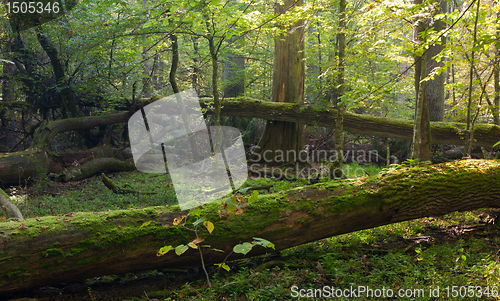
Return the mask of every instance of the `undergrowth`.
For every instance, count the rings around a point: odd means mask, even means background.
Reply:
[[[295,297],[294,292],[302,291],[306,295],[310,292],[321,292],[362,287],[374,290],[391,290],[395,294],[402,292],[408,295],[402,298],[393,295],[392,300],[498,300],[500,277],[500,233],[498,225],[484,224],[485,216],[495,214],[490,210],[480,210],[472,212],[455,213],[438,218],[423,218],[337,236],[288,249],[267,257],[252,258],[228,263],[232,269],[228,272],[212,266],[208,269],[212,283],[211,300],[304,300],[308,298]],[[54,185],[44,193],[18,198],[18,205],[26,217],[47,215],[78,211],[98,211],[110,209],[176,204],[175,194],[167,176],[153,176],[136,172],[114,174],[113,180],[125,184],[145,190],[158,190],[158,195],[120,195],[111,193],[97,177],[76,183]],[[67,297],[63,295],[61,300],[207,300],[210,292],[204,276],[196,269],[190,272],[166,270],[155,272],[148,285],[133,290],[134,284],[128,281],[138,275],[112,276],[88,280],[88,290]],[[306,180],[276,182],[271,179],[257,179],[246,182],[245,187],[274,184],[269,193],[307,184]],[[360,295],[354,298],[338,298],[335,300],[383,300],[383,297]],[[127,290],[111,288],[103,283],[126,283]],[[25,188],[10,188],[7,193],[19,196],[26,192]],[[439,287],[439,297],[430,297],[430,289],[436,291]],[[152,284],[159,279],[163,282],[160,286]],[[367,171],[368,175],[376,173],[377,169]],[[324,295],[317,300],[330,299]],[[453,287],[458,295],[453,297]]]

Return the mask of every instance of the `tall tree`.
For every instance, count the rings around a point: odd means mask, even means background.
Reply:
[[[424,35],[428,25],[426,21],[421,16],[416,21],[414,28],[414,40],[417,44],[417,48],[415,58],[415,74],[414,76],[416,105],[415,109],[412,154],[412,159],[418,159],[421,161],[431,161],[431,149],[430,151],[431,138],[429,112],[427,101],[426,81],[424,80],[426,77],[426,65],[427,57],[425,52],[421,48],[424,41],[423,35]],[[418,5],[422,4],[422,0],[414,0],[414,4]]]
[[[344,115],[346,107],[344,96],[345,88],[345,52],[346,48],[345,37],[345,30],[346,24],[345,20],[346,16],[346,0],[339,0],[339,32],[337,36],[338,42],[338,77],[337,81],[338,85],[337,111],[336,131],[335,136],[335,147],[337,154],[337,161],[339,166],[342,166],[343,162],[343,148],[344,140],[343,129]]]
[[[445,72],[433,75],[433,78],[426,82],[426,87],[427,91],[426,94],[430,121],[443,121],[444,115],[445,90],[444,86],[445,80]],[[435,58],[443,49],[447,39],[442,35],[440,43],[430,45],[426,54],[427,56],[427,65],[426,63],[427,74],[430,74],[434,69],[442,67],[444,64],[442,60],[438,62]],[[435,15],[447,12],[447,0],[440,0],[434,9],[433,15]],[[446,23],[441,19],[437,19],[432,24],[434,31],[439,32],[446,28]]]
[[[493,116],[495,124],[500,125],[499,111],[500,103],[500,45],[497,41],[495,44],[495,52],[494,67],[493,65],[494,71],[494,97]],[[496,38],[499,39],[500,37],[500,10],[496,14]]]
[[[303,20],[298,20],[290,25],[284,25],[286,31],[274,39],[273,79],[271,97],[271,102],[301,103],[304,98],[304,81],[305,77],[304,52],[304,24]],[[267,121],[263,135],[258,145],[255,149],[252,161],[258,161],[272,164],[297,161],[300,151],[303,150],[303,135],[304,125],[292,122],[271,121]],[[284,0],[283,4],[275,3],[275,13],[279,15],[293,9],[294,6],[303,5],[304,0]],[[285,154],[295,153],[295,156],[289,156]]]
[[[475,52],[474,47],[476,46],[477,38],[477,32],[479,13],[480,4],[480,0],[476,0],[477,2],[475,18],[474,26],[473,39],[470,63],[469,78],[468,96],[467,111],[467,128],[465,138],[465,142],[464,155],[469,158],[471,154],[474,134],[473,132],[474,128],[474,123],[472,117],[472,104],[473,74],[475,59]]]
[[[224,97],[236,97],[244,95],[245,89],[245,58],[232,49],[238,49],[234,42],[233,44],[233,39],[229,39],[227,42],[231,48],[229,55],[224,63],[224,79],[225,83],[224,90]]]
[[[59,53],[53,41],[43,31],[41,26],[36,27],[37,34],[37,38],[44,51],[45,51],[50,60],[56,80],[58,89],[60,89],[61,93],[62,102],[65,109],[70,117],[80,117],[84,115],[77,107],[73,91],[69,84],[65,69],[61,61]]]

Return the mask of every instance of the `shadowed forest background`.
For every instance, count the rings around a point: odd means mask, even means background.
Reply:
[[[0,8],[0,202],[4,215],[0,221],[0,300],[297,300],[323,287],[347,288],[353,286],[387,287],[407,294],[393,299],[432,300],[456,299],[499,300],[500,260],[498,221],[500,202],[500,179],[497,143],[500,139],[500,4],[495,1],[436,1],[258,0],[62,1],[18,2],[4,0]],[[244,185],[218,201],[187,211],[180,211],[170,175],[137,172],[127,124],[130,117],[161,98],[190,89],[196,90],[207,126],[232,126],[241,132],[248,163],[248,179]],[[440,296],[431,296],[428,289],[440,287]],[[283,153],[306,154],[306,161]],[[358,300],[378,299],[363,294]],[[293,287],[305,290],[296,297]],[[206,195],[218,187],[206,187]]]

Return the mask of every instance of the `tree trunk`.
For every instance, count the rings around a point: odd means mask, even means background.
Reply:
[[[240,37],[233,37],[227,40],[227,46],[229,50],[229,54],[224,63],[224,98],[229,97],[236,97],[243,96],[245,91],[245,58],[235,51],[241,47],[236,42]],[[238,5],[238,0],[230,0],[227,5],[233,8]]]
[[[424,80],[427,75],[427,55],[425,52],[421,55],[416,55],[414,59],[415,61],[415,73],[414,77],[415,87],[415,95],[416,103],[415,107],[414,126],[413,135],[412,152],[411,156],[413,160],[418,159],[421,161],[431,161],[431,149],[430,151],[431,136],[429,116],[429,111],[427,97],[426,83]],[[420,35],[427,27],[426,21],[422,20],[417,20],[414,29],[414,35],[413,37],[417,47],[421,47],[424,41]],[[422,0],[414,0],[414,4],[418,5],[422,4]]]
[[[221,263],[236,244],[249,241],[254,237],[264,238],[275,244],[277,251],[309,242],[337,235],[418,218],[443,215],[458,211],[500,207],[499,163],[495,161],[467,160],[424,167],[399,170],[380,178],[367,181],[333,181],[284,191],[274,194],[261,196],[254,202],[247,205],[247,209],[243,214],[220,218],[217,210],[224,211],[221,204],[211,203],[202,210],[202,216],[214,223],[215,229],[212,234],[200,228],[199,234],[208,246],[226,251],[222,253],[203,249],[205,264]],[[0,293],[7,293],[65,282],[77,281],[96,276],[134,272],[150,269],[200,267],[199,250],[188,250],[179,257],[172,251],[161,257],[155,256],[161,246],[186,244],[195,238],[192,231],[172,224],[174,218],[185,216],[187,212],[161,206],[117,211],[72,213],[64,215],[29,218],[22,222],[0,223],[0,242],[2,246],[0,278]],[[255,246],[246,257],[260,255],[269,250]],[[188,226],[194,222],[195,217],[188,217]],[[243,257],[232,254],[229,260]],[[144,223],[150,221],[149,225],[141,227]]]
[[[430,121],[443,121],[444,115],[445,91],[444,86],[446,73],[444,72],[438,75],[435,75],[432,80],[427,81],[426,86],[427,91],[426,93],[429,117]],[[442,59],[439,63],[433,58],[442,51],[446,43],[446,37],[442,36],[440,44],[430,45],[426,55],[427,57],[427,65],[426,63],[427,74],[429,74],[436,68],[442,67],[444,63]],[[436,8],[435,15],[447,12],[447,0],[442,0]],[[438,32],[444,29],[446,24],[441,20],[436,20],[433,25],[434,31]]]
[[[428,104],[427,99],[427,82],[423,81],[426,76],[426,55],[420,57],[420,61],[416,63],[421,65],[420,72],[419,94],[417,96],[416,112],[413,135],[412,152],[411,156],[414,160],[418,159],[422,162],[432,160],[432,155],[430,147],[431,143],[431,135]]]
[[[58,90],[60,88],[63,105],[70,117],[80,117],[84,114],[77,108],[72,89],[68,84],[64,68],[59,58],[58,52],[52,40],[38,28],[37,31],[37,38],[40,44],[50,59],[53,70],[56,79]]]
[[[190,133],[192,132],[189,125],[189,119],[184,105],[182,105],[182,100],[179,95],[180,91],[177,84],[176,75],[179,63],[179,50],[178,39],[175,34],[171,34],[170,36],[172,51],[172,60],[171,67],[169,75],[169,81],[171,85],[177,101],[181,110],[181,116],[186,133]],[[201,157],[195,141],[194,135],[190,134],[188,137],[194,161],[195,159]]]
[[[493,64],[494,80],[494,105],[492,110],[493,112],[494,124],[500,125],[499,111],[500,107],[500,45],[497,43],[495,43],[495,56]],[[500,36],[500,11],[496,13],[496,33],[497,37]]]
[[[302,103],[304,96],[304,80],[305,76],[304,53],[304,21],[299,21],[288,28],[287,33],[280,36],[274,40],[274,54],[273,75],[271,101],[283,103]],[[277,162],[278,158],[284,158],[284,162],[294,162],[295,160],[288,160],[294,157],[296,158],[303,149],[303,139],[302,134],[304,129],[304,125],[291,122],[267,121],[264,132],[251,160],[251,161],[274,165],[282,162]],[[295,6],[303,5],[304,0],[285,0],[283,5],[275,2],[275,14],[281,14]],[[286,154],[291,152],[295,153],[295,156],[280,156],[280,154]]]
[[[231,51],[229,55],[224,64],[224,79],[225,83],[224,92],[224,97],[234,97],[243,96],[245,91],[245,58],[234,51]],[[233,44],[233,40],[228,40],[229,47],[236,49],[239,48]]]
[[[341,168],[343,164],[344,150],[344,140],[343,127],[346,105],[344,97],[345,87],[345,49],[346,47],[345,42],[346,12],[345,14],[346,6],[346,0],[339,0],[339,33],[337,34],[338,46],[338,67],[337,90],[338,94],[336,106],[337,108],[337,117],[335,131],[335,151],[337,155],[336,161],[330,170],[330,176],[337,177],[342,177],[342,174],[335,174],[335,170],[342,170]]]
[[[474,121],[472,117],[472,105],[473,99],[472,101],[473,79],[473,72],[475,60],[475,50],[471,50],[471,55],[469,75],[468,100],[467,107],[467,127],[465,135],[465,140],[464,157],[470,157],[472,151],[472,147],[474,140]],[[477,40],[477,28],[479,13],[480,4],[480,0],[477,0],[477,6],[474,27],[473,38],[473,42],[472,47],[475,47]]]

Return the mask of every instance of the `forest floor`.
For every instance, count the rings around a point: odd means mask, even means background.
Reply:
[[[317,300],[330,300],[329,294],[356,293],[348,298],[336,298],[341,300],[500,300],[500,230],[498,219],[500,212],[488,209],[471,212],[456,213],[437,218],[424,218],[351,233],[330,238],[259,257],[228,263],[231,271],[219,270],[214,266],[207,267],[212,285],[210,289],[202,269],[180,270],[157,270],[117,276],[113,275],[90,279],[81,283],[68,283],[53,287],[40,288],[1,300],[121,300],[302,300],[299,295],[316,294]],[[154,195],[124,195],[114,194],[105,187],[98,176],[83,181],[61,184],[39,181],[29,187],[12,187],[6,190],[17,202],[24,216],[31,217],[80,211],[98,211],[171,204],[176,203],[168,175],[151,175],[134,172],[108,174],[114,181],[146,191],[159,191]],[[251,186],[273,185],[272,192],[304,184],[302,180],[292,182],[267,179],[248,180]],[[377,173],[379,169],[369,166],[365,167],[367,174]]]

